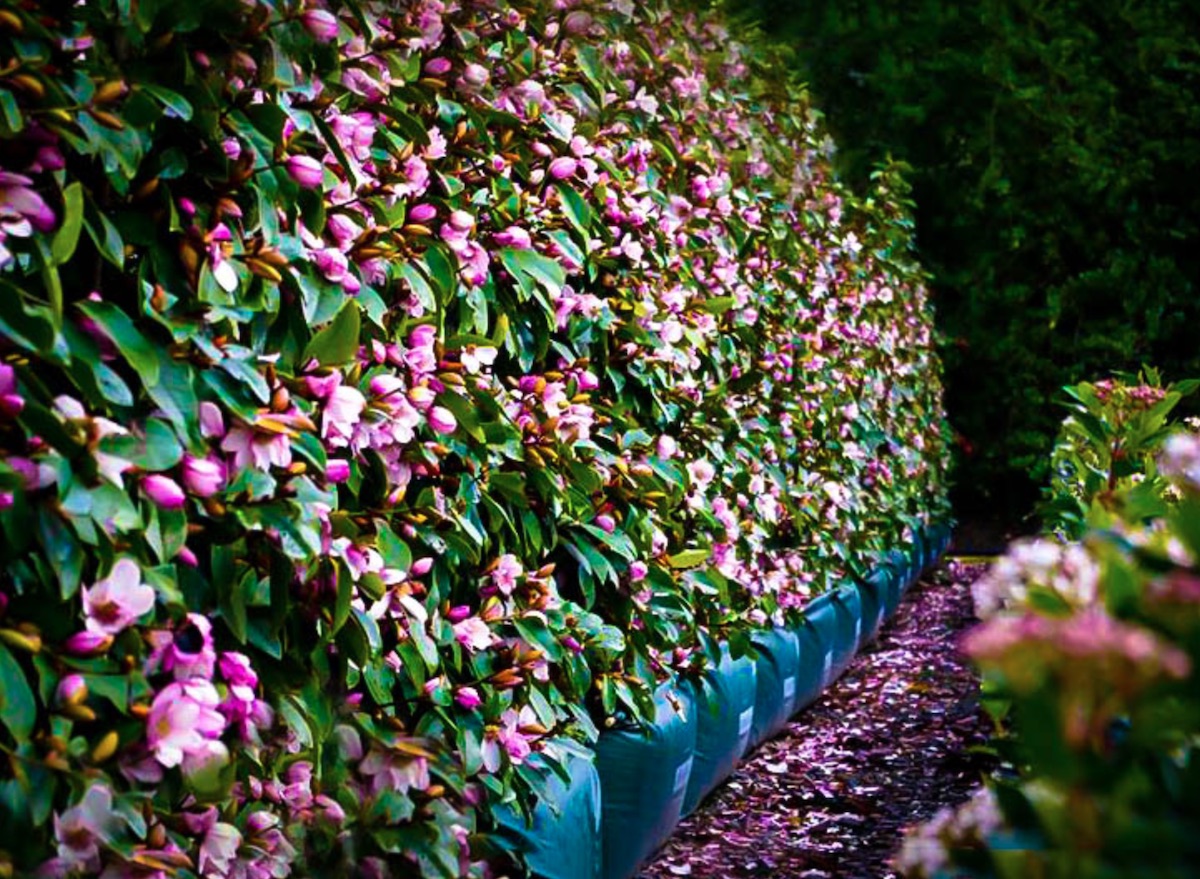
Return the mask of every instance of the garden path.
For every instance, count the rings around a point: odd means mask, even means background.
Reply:
[[[971,749],[986,742],[992,723],[978,705],[978,677],[956,647],[961,633],[975,621],[969,586],[983,569],[951,561],[934,570],[911,589],[895,617],[819,700],[797,716],[778,737],[762,746],[688,818],[642,873],[642,879],[771,877],[775,879],[890,879],[895,876],[888,863],[900,845],[903,828],[967,798],[991,764],[988,757]]]

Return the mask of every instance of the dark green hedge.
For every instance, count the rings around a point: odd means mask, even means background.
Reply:
[[[912,164],[922,262],[932,272],[948,376],[948,409],[961,441],[957,496],[958,514],[1021,515],[1035,498],[1056,427],[1058,389],[1087,376],[1156,361],[1172,380],[1196,373],[1198,365],[1197,216],[1200,192],[1200,5],[1186,0],[1065,0],[1053,4],[1023,0],[740,0],[743,8],[796,49],[796,63],[823,103],[838,142],[856,147],[840,156],[843,174],[860,181],[889,153]]]

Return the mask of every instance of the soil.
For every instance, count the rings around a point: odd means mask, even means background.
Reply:
[[[977,747],[985,745],[993,727],[979,705],[978,677],[957,648],[961,633],[975,622],[969,585],[982,569],[949,561],[912,588],[894,618],[818,701],[800,713],[778,737],[762,745],[685,821],[640,875],[642,879],[768,877],[773,879],[892,878],[889,861],[899,847],[905,827],[931,817],[938,809],[964,801],[992,767],[992,760]]]

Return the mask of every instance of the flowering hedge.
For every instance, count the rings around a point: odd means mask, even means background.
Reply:
[[[1152,370],[1143,375],[1083,383],[1068,389],[1073,401],[1057,443],[1047,508],[1055,535],[1018,541],[972,588],[983,623],[968,635],[963,646],[983,671],[985,691],[1006,731],[995,742],[1005,770],[963,807],[944,812],[909,836],[898,860],[903,875],[918,877],[1087,877],[1192,875],[1199,854],[1195,834],[1200,808],[1197,750],[1200,737],[1200,463],[1200,422],[1180,423],[1169,418],[1182,397],[1198,388],[1194,380],[1163,387]]]
[[[870,198],[858,200],[831,178],[820,118],[760,51],[734,41],[711,16],[650,4],[279,3],[251,0],[29,2],[0,6],[0,507],[0,708],[0,870],[103,876],[476,875],[494,854],[486,806],[504,799],[529,804],[535,780],[524,761],[536,749],[553,759],[558,734],[590,740],[605,717],[646,713],[655,682],[704,667],[719,640],[745,650],[752,629],[800,612],[806,600],[945,509],[940,389],[924,289],[910,255],[905,190],[894,168],[882,169]]]

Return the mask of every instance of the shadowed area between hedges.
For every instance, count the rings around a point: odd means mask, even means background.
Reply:
[[[991,765],[990,758],[970,749],[986,742],[992,724],[979,706],[978,677],[957,648],[960,634],[975,622],[969,586],[982,569],[951,562],[940,567],[912,589],[892,622],[818,702],[799,714],[781,735],[761,747],[691,816],[682,822],[671,840],[643,872],[642,879],[760,877],[819,879],[826,877],[893,877],[889,864],[906,826],[931,816],[939,809],[965,800]]]

